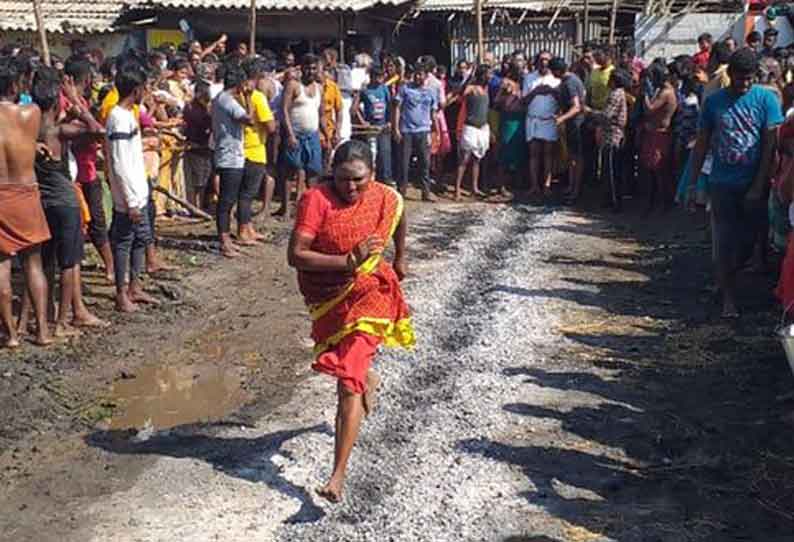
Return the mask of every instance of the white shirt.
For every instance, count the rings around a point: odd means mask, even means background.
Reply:
[[[222,81],[218,83],[212,83],[209,90],[210,94],[210,99],[213,100],[224,90],[224,85]]]
[[[550,119],[556,116],[559,107],[555,98],[551,95],[539,95],[534,98],[528,106],[527,113],[528,118],[532,117],[546,119]],[[557,88],[560,84],[560,80],[550,72],[545,75],[541,75],[538,71],[533,71],[524,78],[522,93],[523,96],[527,96],[532,91],[541,86],[548,86],[552,88]]]
[[[106,135],[110,152],[110,179],[111,191],[115,210],[125,213],[134,208],[141,209],[148,204],[149,188],[144,162],[142,139],[139,124],[133,112],[117,105],[112,109],[106,124]]]

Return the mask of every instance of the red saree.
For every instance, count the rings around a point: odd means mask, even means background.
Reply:
[[[363,393],[366,380],[366,372],[378,345],[412,347],[415,341],[408,308],[405,302],[398,278],[390,263],[378,254],[370,256],[354,273],[298,271],[298,282],[313,321],[312,336],[318,357],[313,369],[338,377],[343,384],[357,393]],[[337,197],[329,185],[323,184],[306,192],[300,202],[295,229],[315,236],[312,249],[326,254],[341,255],[348,254],[358,244],[372,235],[378,236],[386,245],[393,235],[402,217],[403,199],[393,188],[371,181],[354,204],[346,204]]]

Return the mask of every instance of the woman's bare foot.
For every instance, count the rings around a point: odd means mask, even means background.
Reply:
[[[254,239],[253,238],[246,235],[247,236],[238,236],[237,240],[235,242],[237,245],[242,246],[254,246],[258,244],[258,242]]]
[[[55,328],[54,333],[54,337],[61,339],[79,336],[81,335],[81,332],[65,322],[57,322]]]
[[[100,319],[91,313],[87,311],[85,312],[87,313],[78,315],[72,320],[71,325],[75,327],[98,328],[106,328],[110,326],[109,322]]]
[[[152,296],[148,294],[143,290],[139,288],[134,289],[130,288],[129,294],[129,299],[134,303],[140,303],[154,305],[160,305],[160,301]]]
[[[134,313],[139,309],[138,305],[133,302],[126,296],[117,296],[116,301],[116,310],[120,312],[127,313]]]
[[[158,260],[151,265],[147,265],[146,270],[147,274],[154,274],[171,271],[174,271],[178,269],[177,267],[166,263],[162,261]]]
[[[19,319],[18,319],[16,331],[16,335],[20,337],[25,337],[31,332],[29,326],[29,319],[27,315],[20,315]]]
[[[343,481],[335,481],[333,478],[328,484],[323,487],[316,490],[318,495],[332,503],[339,503],[342,499],[342,491]]]
[[[240,256],[240,252],[235,248],[233,244],[229,244],[221,247],[221,253],[224,257],[229,258],[235,258]]]
[[[36,337],[32,343],[38,346],[48,346],[54,343],[54,340],[48,328],[44,327],[43,329],[38,330]]]
[[[370,369],[367,375],[367,389],[363,396],[363,406],[366,417],[373,413],[377,404],[377,393],[381,382],[381,378],[375,371]]]

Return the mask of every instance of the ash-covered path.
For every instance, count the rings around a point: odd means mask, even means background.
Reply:
[[[600,239],[591,222],[567,212],[546,214],[530,208],[448,206],[429,211],[411,223],[411,270],[405,288],[414,313],[419,342],[415,352],[388,351],[377,358],[384,385],[377,413],[365,423],[353,457],[344,503],[333,506],[315,497],[314,491],[329,475],[333,451],[334,382],[318,374],[303,381],[292,399],[250,427],[178,430],[119,447],[99,441],[111,453],[153,454],[161,458],[126,491],[114,494],[87,509],[80,520],[86,526],[75,540],[112,541],[352,541],[649,542],[700,540],[722,525],[704,520],[675,498],[675,491],[655,481],[645,470],[671,466],[670,449],[660,443],[670,420],[647,409],[665,390],[621,385],[617,367],[568,358],[577,332],[599,326],[601,315],[582,313],[601,304],[605,289],[597,282],[576,277],[569,264],[617,247],[613,241]],[[619,271],[600,269],[601,278],[641,286],[649,277],[627,265]],[[638,344],[664,318],[639,317],[645,328],[634,323]]]

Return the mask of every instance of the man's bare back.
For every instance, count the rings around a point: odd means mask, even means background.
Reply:
[[[34,105],[21,106],[0,100],[0,184],[36,184],[36,179],[34,169],[36,146],[41,119],[40,109]]]
[[[669,131],[672,124],[672,120],[677,109],[677,99],[675,91],[672,86],[666,85],[660,89],[658,94],[651,102],[653,111],[646,114],[646,126],[649,130],[658,131]]]

